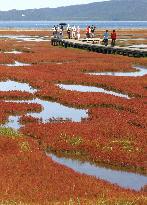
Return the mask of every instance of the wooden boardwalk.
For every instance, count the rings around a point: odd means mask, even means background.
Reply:
[[[79,40],[69,39],[63,39],[51,38],[51,45],[56,46],[62,46],[66,48],[69,47],[82,49],[99,53],[108,54],[116,54],[133,57],[147,57],[147,49],[133,48],[125,47],[121,47],[117,46],[113,47],[109,45],[107,46],[101,45],[99,39],[83,39]]]

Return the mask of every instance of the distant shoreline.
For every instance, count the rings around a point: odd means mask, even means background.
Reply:
[[[15,32],[20,31],[27,31],[25,32],[30,31],[34,32],[33,31],[35,32],[36,31],[47,31],[52,32],[52,29],[50,28],[42,28],[44,29],[38,28],[39,29],[35,28],[36,29],[32,28],[0,28],[0,31],[15,31],[13,32],[17,31]],[[147,28],[117,28],[117,31],[138,31],[136,30],[142,31],[147,30]],[[98,28],[95,30],[101,31],[105,31],[105,28]],[[85,31],[84,27],[83,29],[80,30]],[[109,30],[113,29],[114,28],[109,28]]]
[[[147,21],[89,21],[74,21],[68,20],[70,21],[65,20],[67,21],[0,21],[0,29],[12,30],[41,30],[47,30],[51,29],[54,25],[58,25],[59,23],[63,22],[70,25],[71,26],[75,25],[76,26],[80,26],[81,29],[85,29],[87,25],[92,25],[92,24],[96,26],[96,28],[101,29],[118,29],[116,30],[123,29],[147,29]]]

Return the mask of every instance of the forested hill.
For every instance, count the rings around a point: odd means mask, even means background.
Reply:
[[[112,21],[147,21],[147,0],[109,0],[111,1],[98,2],[96,3],[86,4],[71,6],[55,8],[46,8],[36,9],[20,10],[0,11],[0,21],[7,20],[7,21],[11,20],[20,21],[34,21],[49,20],[47,21],[54,20],[87,20]]]

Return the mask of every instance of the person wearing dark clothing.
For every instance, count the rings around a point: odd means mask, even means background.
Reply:
[[[67,31],[68,39],[72,38],[71,37],[71,31],[69,27]]]
[[[116,31],[114,29],[113,32],[111,34],[111,46],[115,46],[116,40]]]
[[[63,33],[64,28],[62,24],[60,27],[60,28],[62,31]]]
[[[67,27],[67,31],[68,39],[72,38],[71,37],[71,26],[70,28],[69,23]]]

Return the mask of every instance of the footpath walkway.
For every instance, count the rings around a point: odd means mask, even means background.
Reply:
[[[126,56],[141,57],[147,57],[147,48],[139,48],[121,47],[117,46],[113,47],[109,45],[107,46],[101,45],[100,43],[100,39],[83,39],[79,40],[69,39],[63,39],[51,38],[51,45],[56,46],[62,46],[66,48],[69,47],[83,49],[95,52],[107,54],[117,54]]]

